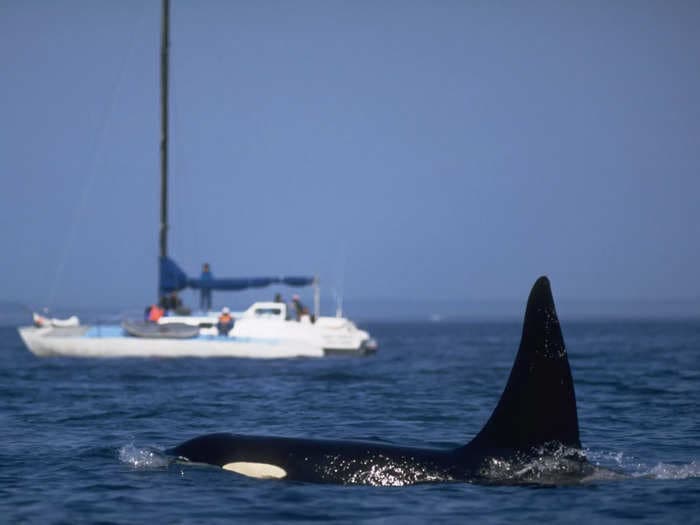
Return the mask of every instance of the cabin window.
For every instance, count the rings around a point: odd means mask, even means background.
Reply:
[[[281,309],[277,308],[261,308],[255,310],[255,315],[263,317],[279,317],[281,314]]]

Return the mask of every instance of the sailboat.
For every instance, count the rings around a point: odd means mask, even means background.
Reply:
[[[52,319],[34,314],[34,326],[19,327],[19,334],[29,350],[37,356],[104,357],[233,357],[266,358],[317,357],[331,355],[365,355],[376,351],[377,343],[366,331],[358,329],[352,321],[340,315],[326,317],[320,316],[320,291],[318,278],[305,276],[201,279],[188,277],[167,254],[168,213],[168,92],[169,70],[169,0],[162,1],[161,76],[161,173],[159,251],[159,299],[187,288],[203,290],[225,290],[232,291],[266,287],[277,284],[295,287],[314,286],[314,314],[291,315],[284,302],[256,302],[245,311],[234,315],[234,327],[224,335],[217,327],[218,316],[210,311],[198,315],[166,315],[154,321],[124,322],[118,325],[82,325],[74,316],[68,320]]]

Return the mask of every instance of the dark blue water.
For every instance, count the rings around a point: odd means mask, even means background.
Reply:
[[[382,346],[376,357],[275,361],[232,360],[93,360],[33,357],[23,346],[13,327],[0,327],[0,400],[0,523],[91,523],[298,522],[397,523],[451,522],[508,523],[525,520],[599,522],[699,523],[700,515],[700,322],[689,322],[649,322],[563,323],[578,399],[581,438],[590,460],[625,472],[625,478],[562,487],[494,486],[454,483],[397,487],[333,486],[250,479],[215,468],[169,464],[157,452],[199,434],[223,431],[284,436],[371,439],[416,446],[453,447],[467,442],[486,421],[505,384],[519,341],[520,323],[428,324],[376,324],[367,326]]]

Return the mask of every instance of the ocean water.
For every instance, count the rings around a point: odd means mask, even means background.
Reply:
[[[200,434],[225,431],[283,436],[375,440],[411,446],[452,447],[466,443],[485,423],[503,390],[519,343],[520,323],[406,323],[365,325],[382,345],[373,357],[265,361],[224,359],[98,359],[36,358],[24,348],[13,326],[0,327],[0,523],[219,523],[242,522],[426,523],[445,522],[511,523],[528,520],[570,522],[700,523],[700,321],[600,322],[562,322],[575,383],[582,442],[589,460],[622,473],[618,478],[557,487],[525,486],[493,486],[465,483],[444,483],[397,487],[319,485],[247,478],[217,468],[170,463],[160,451]]]

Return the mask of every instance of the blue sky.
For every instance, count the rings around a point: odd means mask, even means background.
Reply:
[[[700,4],[693,2],[517,2],[409,1],[189,2],[173,0],[171,8],[171,175],[169,252],[188,273],[197,274],[203,260],[211,263],[216,276],[320,274],[325,292],[341,288],[347,298],[411,300],[522,300],[538,275],[549,274],[557,296],[581,301],[699,299],[700,237]],[[39,305],[142,306],[155,295],[159,200],[159,76],[160,1],[34,1],[0,2],[0,246],[0,299]]]

